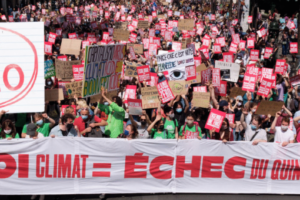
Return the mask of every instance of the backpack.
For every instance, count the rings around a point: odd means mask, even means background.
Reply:
[[[86,136],[87,137],[103,137],[103,133],[100,128],[101,127],[97,126],[93,128],[92,128],[91,132],[87,133]],[[87,128],[89,124],[94,123],[95,123],[95,115],[85,123],[85,127]]]
[[[199,126],[198,122],[195,122],[194,120],[194,124],[196,129],[197,137],[199,135],[199,131],[198,130]],[[186,123],[185,123],[182,130],[182,136],[185,136],[185,133]]]

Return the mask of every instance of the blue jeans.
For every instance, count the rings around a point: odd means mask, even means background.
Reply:
[[[282,55],[287,55],[288,53],[288,45],[287,44],[283,44],[282,47]]]

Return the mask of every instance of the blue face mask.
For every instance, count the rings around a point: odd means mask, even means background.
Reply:
[[[87,115],[83,115],[81,116],[83,120],[85,120],[89,117]]]
[[[108,106],[110,104],[108,102],[104,102],[104,105]]]
[[[244,75],[239,75],[240,78],[244,78]]]
[[[124,131],[125,136],[128,136],[129,135],[129,131],[127,130]]]
[[[42,119],[38,121],[37,120],[36,125],[42,126],[41,125],[43,124],[43,120]]]
[[[256,130],[257,128],[257,126],[256,126],[252,124],[251,123],[251,128],[252,130]]]
[[[182,108],[178,108],[177,107],[176,112],[181,113],[182,112]]]

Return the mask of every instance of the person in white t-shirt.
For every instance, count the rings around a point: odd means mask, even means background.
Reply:
[[[271,129],[272,130],[276,133],[275,134],[274,142],[278,143],[282,143],[282,145],[283,147],[288,145],[290,143],[294,143],[294,135],[293,131],[289,129],[290,118],[288,117],[283,117],[281,122],[281,126],[280,127],[276,127],[276,123],[278,118],[281,114],[281,112],[277,112],[274,120],[272,124]]]

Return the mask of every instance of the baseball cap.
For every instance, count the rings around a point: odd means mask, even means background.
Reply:
[[[219,102],[219,105],[222,106],[228,106],[228,102],[224,100],[223,100]]]
[[[37,128],[36,124],[32,123],[30,123],[29,125],[28,123],[26,130],[27,128],[27,130],[26,134],[31,136],[35,136],[35,135]]]

